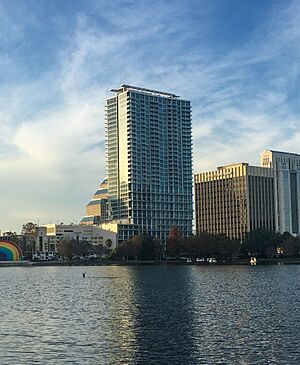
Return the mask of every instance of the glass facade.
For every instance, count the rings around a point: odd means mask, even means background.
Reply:
[[[105,178],[102,182],[97,190],[86,207],[86,215],[81,219],[80,224],[83,225],[90,225],[99,224],[108,220],[108,198],[107,179]]]
[[[137,225],[140,233],[146,233],[165,240],[171,227],[176,226],[181,230],[183,236],[189,236],[192,232],[193,205],[192,196],[192,153],[191,112],[190,101],[182,100],[175,95],[151,90],[122,85],[120,89],[114,90],[116,95],[106,101],[106,125],[108,185],[110,205],[110,216],[112,220],[126,219],[132,224]]]

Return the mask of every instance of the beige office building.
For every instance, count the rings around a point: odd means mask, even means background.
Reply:
[[[224,234],[233,239],[242,240],[247,232],[259,228],[264,228],[270,230],[274,230],[275,226],[274,213],[274,193],[273,170],[269,168],[251,166],[247,163],[240,163],[226,166],[218,167],[216,171],[206,172],[195,174],[194,178],[195,192],[195,205],[196,227],[197,234],[203,231],[214,234]]]

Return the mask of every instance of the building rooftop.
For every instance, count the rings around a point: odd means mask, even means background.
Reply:
[[[222,166],[218,166],[217,169],[217,170],[221,170],[225,168],[230,168],[238,166],[247,166],[250,164],[248,163],[242,162],[240,163],[235,163]]]
[[[249,165],[249,163],[243,162],[239,162],[241,163],[236,163],[217,167],[216,170],[202,171],[203,172],[194,173],[194,176],[201,175],[208,175],[223,174],[225,169],[226,171],[227,169],[232,170],[236,167],[246,167],[251,171],[254,169],[263,171],[264,170],[270,170],[270,168],[268,167],[259,166],[253,165]]]
[[[123,84],[117,89],[111,89],[110,91],[118,93],[121,93],[127,91],[136,91],[138,92],[150,94],[154,96],[161,96],[171,98],[178,98],[180,97],[174,94],[151,89],[138,87],[124,84]]]
[[[107,188],[103,189],[105,188],[101,189],[98,189],[95,193],[94,195],[107,194],[108,193],[108,189]]]
[[[262,154],[269,151],[273,153],[280,154],[288,155],[292,155],[295,156],[300,157],[300,154],[296,153],[281,151],[280,151],[269,149],[265,150],[262,153]]]

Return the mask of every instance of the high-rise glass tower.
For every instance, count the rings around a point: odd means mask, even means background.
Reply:
[[[192,146],[191,123],[191,110],[190,101],[184,100],[173,94],[126,85],[122,85],[119,89],[113,89],[114,96],[106,100],[106,146],[108,181],[108,190],[110,205],[110,219],[126,221],[138,228],[139,233],[146,233],[165,240],[171,227],[176,226],[181,230],[183,237],[192,234],[193,205],[192,188]]]

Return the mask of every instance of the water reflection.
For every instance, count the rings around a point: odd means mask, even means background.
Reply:
[[[287,274],[290,270],[285,267],[284,273],[279,271],[277,267],[261,267],[253,268],[247,267],[225,267],[220,270],[216,267],[204,270],[193,268],[195,274],[193,278],[200,278],[201,284],[194,283],[196,301],[195,306],[195,316],[194,325],[199,329],[196,341],[200,355],[197,363],[248,364],[297,364],[296,358],[285,350],[289,345],[286,340],[290,333],[295,333],[295,324],[299,331],[299,325],[295,323],[295,318],[290,321],[286,315],[287,306],[285,302],[287,298],[290,303],[288,307],[293,311],[295,316],[299,318],[299,312],[296,308],[297,298],[293,293],[290,297],[292,287],[299,284],[294,282],[291,286]],[[291,287],[287,293],[287,286]],[[293,280],[293,275],[289,278]]]
[[[188,267],[162,267],[157,270],[157,267],[132,267],[131,272],[134,280],[133,287],[133,298],[132,307],[134,312],[132,316],[134,323],[133,329],[137,347],[134,358],[134,363],[142,363],[143,360],[148,359],[149,363],[168,363],[172,364],[179,363],[192,363],[194,356],[195,346],[191,314],[192,310],[192,301],[191,272]]]
[[[299,301],[300,295],[299,266],[255,266],[203,267],[179,266],[97,267],[15,268],[0,268],[0,308],[1,322],[0,341],[1,363],[9,365],[50,364],[169,364],[284,364],[300,364],[299,343],[300,322]],[[82,278],[82,270],[87,272],[86,280]]]

